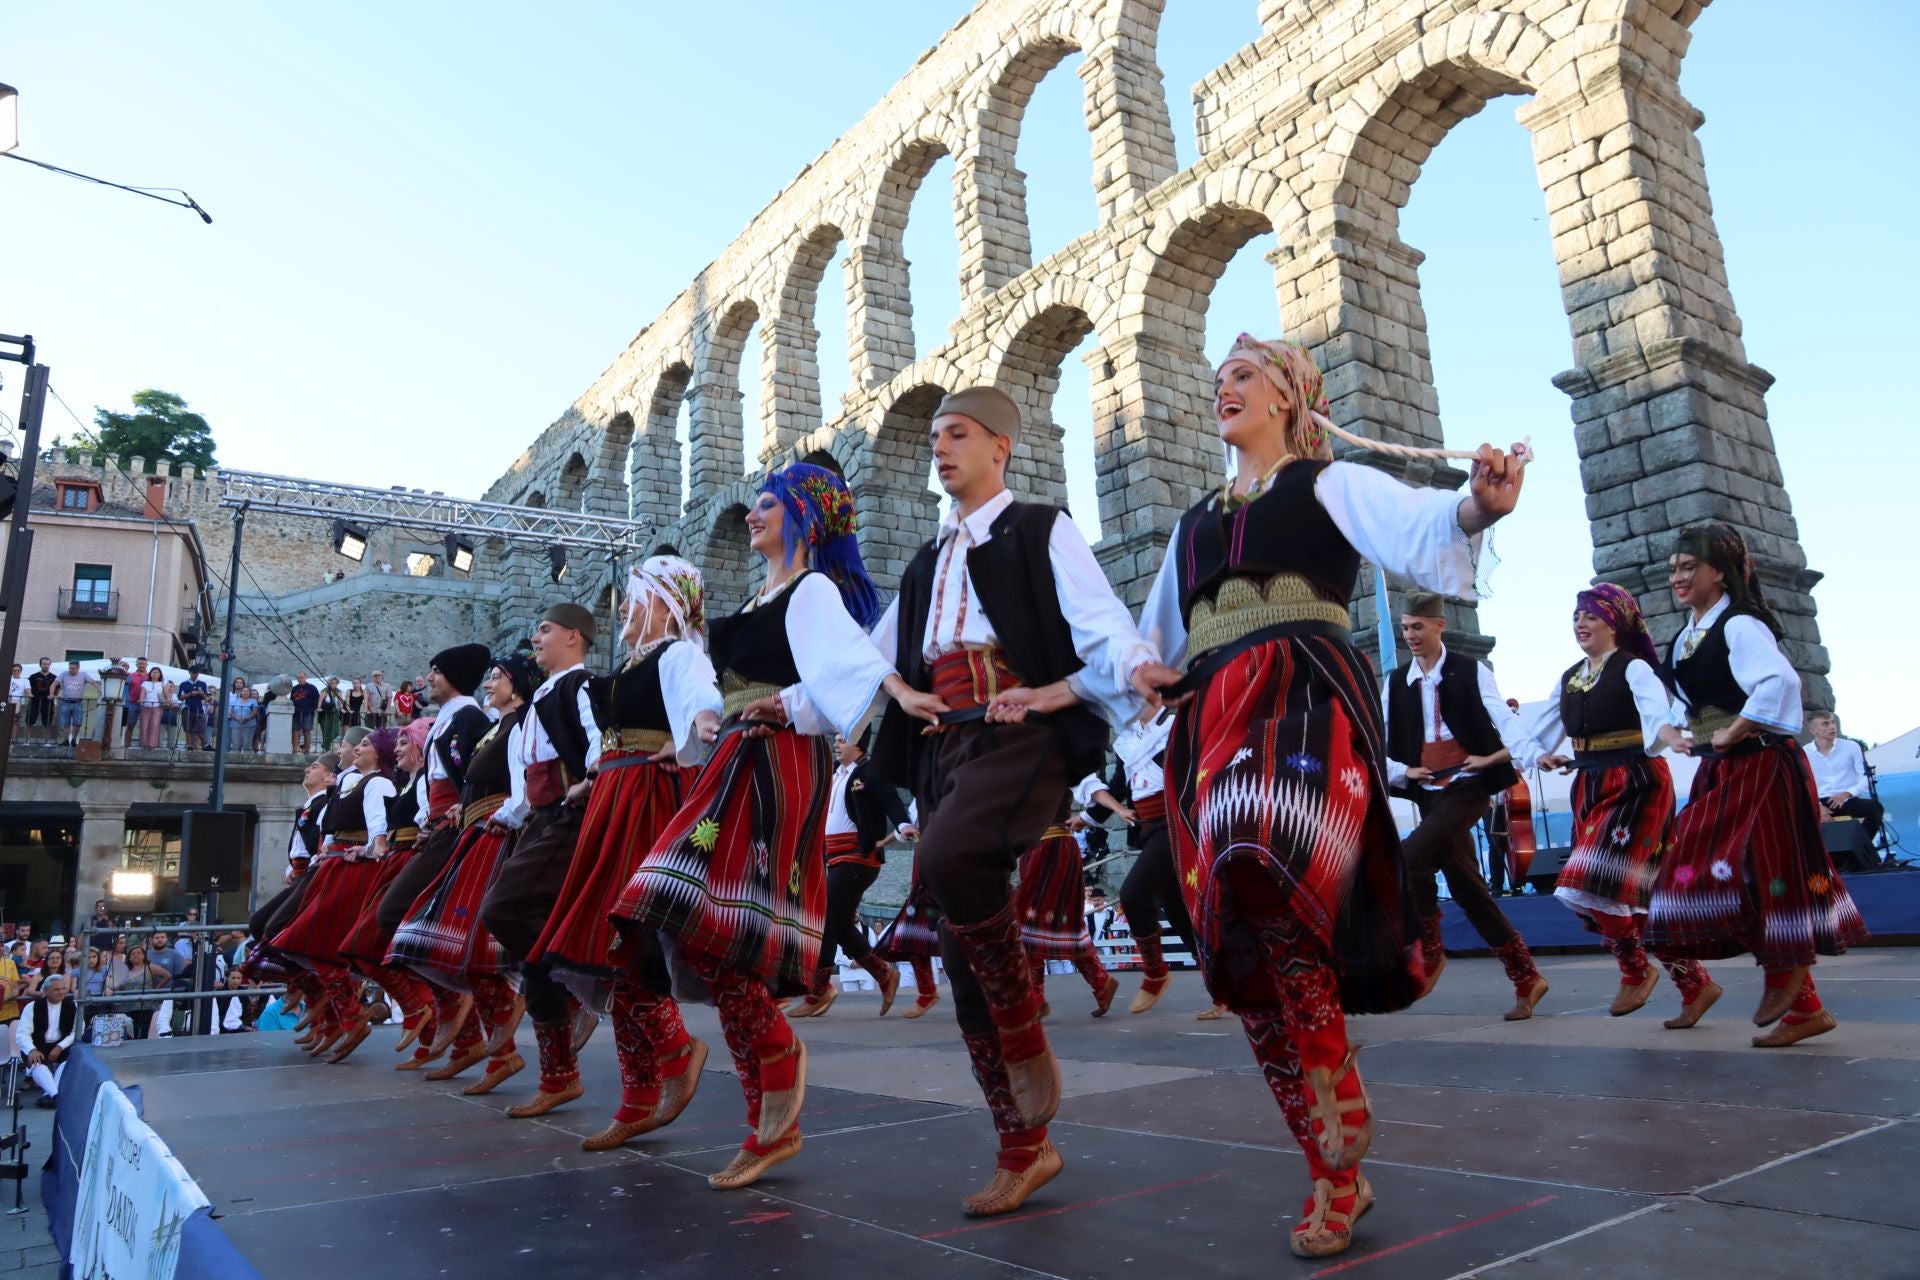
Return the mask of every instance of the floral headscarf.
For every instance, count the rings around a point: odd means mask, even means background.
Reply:
[[[522,703],[530,700],[537,685],[535,676],[536,670],[530,655],[524,652],[515,652],[495,655],[491,665],[501,671],[508,677],[515,695]]]
[[[1712,566],[1723,575],[1724,589],[1731,600],[1730,610],[1758,617],[1779,638],[1784,638],[1784,630],[1766,600],[1748,548],[1741,533],[1724,523],[1711,522],[1682,530],[1676,539],[1674,553],[1689,555]]]
[[[704,648],[706,644],[703,578],[698,568],[678,556],[654,555],[630,570],[627,586],[626,622],[630,626],[634,618],[645,611],[650,600],[660,599],[672,619],[675,634]]]
[[[1602,582],[1578,593],[1574,613],[1586,612],[1599,619],[1613,630],[1618,648],[1633,657],[1644,660],[1658,672],[1661,665],[1643,616],[1633,595],[1618,585]]]
[[[1323,376],[1312,358],[1299,346],[1280,340],[1266,341],[1241,333],[1220,365],[1239,358],[1258,365],[1274,385],[1285,392],[1291,410],[1285,433],[1289,451],[1301,457],[1332,458],[1328,429],[1331,407],[1325,392]]]
[[[844,480],[830,470],[807,463],[793,463],[769,475],[760,488],[780,499],[786,512],[784,536],[789,553],[803,545],[807,550],[807,564],[834,581],[851,616],[864,628],[872,628],[881,614],[879,592],[864,567],[857,542],[853,501]]]

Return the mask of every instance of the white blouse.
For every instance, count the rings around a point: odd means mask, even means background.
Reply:
[[[857,761],[852,764],[837,764],[830,782],[829,804],[824,831],[826,835],[846,834],[857,830],[857,825],[851,817],[847,803],[847,787],[852,774],[857,765]]]
[[[1378,469],[1336,460],[1316,477],[1313,494],[1344,537],[1366,559],[1429,590],[1455,598],[1472,598],[1482,534],[1468,535],[1459,526],[1460,493],[1409,486]],[[1170,666],[1179,667],[1187,658],[1187,633],[1182,613],[1176,556],[1170,544],[1141,615],[1141,633]]]
[[[365,793],[362,805],[366,834],[366,847],[370,849],[376,839],[387,834],[387,802],[395,798],[396,790],[392,781],[384,775],[357,775],[357,786],[343,789],[341,793],[343,799],[357,791]]]
[[[1723,631],[1729,650],[1729,661],[1734,679],[1749,698],[1736,714],[1764,728],[1783,734],[1797,734],[1802,726],[1801,680],[1765,623],[1749,614],[1732,617]],[[1724,596],[1700,618],[1690,619],[1674,641],[1674,659],[1685,657],[1687,643],[1696,635],[1704,636],[1731,605],[1731,597]],[[1684,693],[1678,693],[1673,702],[1671,722],[1684,729],[1687,725]]]
[[[848,613],[837,586],[823,573],[807,573],[795,587],[785,617],[786,633],[801,681],[781,691],[782,702],[793,730],[807,736],[838,735],[855,742],[884,697],[882,683],[894,670],[890,661]]]
[[[1659,739],[1660,730],[1670,724],[1672,699],[1666,687],[1652,666],[1641,658],[1629,660],[1624,673],[1640,719],[1644,752],[1650,756],[1657,755],[1667,748]],[[1568,735],[1560,715],[1562,685],[1556,682],[1551,695],[1525,719],[1524,727],[1530,740],[1524,758],[1519,750],[1514,752],[1516,762],[1529,769],[1536,767],[1540,757],[1554,753]]]
[[[659,664],[659,678],[677,761],[682,765],[699,765],[710,755],[710,746],[701,740],[694,721],[701,711],[722,712],[724,703],[717,686],[717,677],[706,649],[693,641],[677,640],[669,645]]]

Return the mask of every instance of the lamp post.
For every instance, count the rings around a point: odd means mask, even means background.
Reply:
[[[125,668],[116,664],[100,672],[102,719],[101,748],[103,756],[110,754],[113,729],[114,707],[123,699],[126,692],[128,672]]]

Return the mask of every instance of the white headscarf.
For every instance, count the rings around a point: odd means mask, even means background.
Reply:
[[[703,578],[698,568],[678,556],[655,555],[629,571],[625,621],[627,628],[643,613],[650,599],[661,600],[672,619],[674,632],[681,638],[706,648]]]

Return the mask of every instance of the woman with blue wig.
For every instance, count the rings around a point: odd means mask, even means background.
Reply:
[[[690,969],[710,990],[742,1087],[753,1132],[728,1167],[708,1180],[716,1190],[745,1186],[801,1149],[798,1118],[805,1090],[805,1052],[775,1000],[805,995],[819,958],[825,917],[824,827],[833,765],[831,735],[856,740],[888,693],[921,719],[935,720],[945,706],[937,697],[908,688],[866,634],[881,612],[878,593],[858,553],[852,498],[842,478],[818,466],[793,464],[769,475],[745,520],[751,548],[766,562],[765,582],[736,614],[712,622],[708,641],[724,711],[702,710],[695,725],[714,753],[622,893],[611,914],[624,939],[652,929],[682,973]]]

